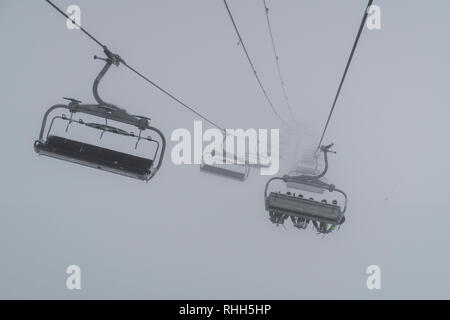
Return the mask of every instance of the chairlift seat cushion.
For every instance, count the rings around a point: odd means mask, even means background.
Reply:
[[[101,147],[56,136],[48,136],[47,140],[43,143],[37,142],[35,145],[36,151],[40,154],[64,160],[99,169],[131,177],[142,180],[147,180],[151,172],[150,170],[153,164],[153,160],[140,157],[108,149]]]
[[[272,191],[266,201],[266,210],[290,215],[332,224],[338,224],[341,222],[343,215],[340,206],[315,201],[303,198],[273,192]]]

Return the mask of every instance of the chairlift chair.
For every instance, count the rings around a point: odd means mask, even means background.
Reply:
[[[162,165],[166,144],[165,137],[161,131],[150,125],[150,118],[142,116],[131,115],[125,110],[102,100],[98,93],[98,85],[103,77],[112,65],[118,66],[124,60],[104,47],[106,58],[93,57],[107,62],[95,79],[93,87],[93,94],[97,104],[83,104],[78,100],[70,98],[63,98],[70,102],[66,104],[58,104],[49,108],[44,116],[38,140],[34,144],[35,151],[39,154],[118,174],[145,181],[149,181],[157,172]],[[104,133],[124,136],[136,139],[135,148],[137,148],[140,141],[148,141],[156,146],[154,154],[150,157],[141,157],[70,139],[51,134],[52,126],[56,120],[62,120],[67,122],[66,132],[71,124],[77,124],[101,131],[100,140]],[[103,123],[92,123],[86,122],[81,119],[74,120],[74,114],[85,114],[96,117],[101,118]],[[139,133],[137,134],[109,125],[108,120],[136,127]],[[48,125],[48,120],[49,114],[58,109],[63,109],[68,113],[53,117]],[[153,139],[150,134],[156,134],[157,139]]]
[[[202,163],[200,166],[200,171],[202,172],[211,174],[240,181],[245,181],[250,173],[250,165],[247,163],[241,164],[237,163],[237,157],[229,154],[223,149],[223,163],[207,163],[205,160],[205,155],[203,156]],[[226,161],[232,159],[234,163],[230,163]],[[211,155],[213,157],[216,155],[214,150]]]
[[[347,196],[344,191],[338,189],[332,184],[328,184],[322,180],[328,169],[328,160],[327,153],[332,152],[329,149],[332,145],[320,147],[324,154],[325,166],[323,172],[318,175],[301,175],[295,176],[285,175],[282,177],[276,177],[272,178],[267,182],[264,193],[265,203],[265,209],[269,212],[271,221],[278,224],[280,222],[274,222],[272,217],[283,217],[279,219],[283,221],[290,217],[296,226],[303,225],[298,223],[309,220],[318,223],[322,223],[336,226],[344,222],[344,216],[347,206]],[[331,193],[335,192],[340,194],[343,198],[343,206],[340,206],[335,199],[330,204],[326,200],[318,201],[314,200],[312,197],[308,198],[301,194],[296,195],[289,192],[285,194],[278,192],[271,192],[268,195],[268,189],[271,182],[276,180],[280,180],[287,184],[292,183],[302,186],[325,190]]]
[[[200,166],[200,170],[203,172],[212,174],[223,177],[234,179],[240,181],[245,181],[250,173],[251,168],[259,169],[262,168],[266,168],[270,166],[270,159],[264,158],[259,154],[255,155],[250,155],[247,151],[245,155],[245,159],[239,158],[236,154],[230,153],[223,149],[222,148],[221,152],[224,156],[220,158],[222,161],[222,163],[209,163],[205,162],[205,155],[203,155],[202,163]],[[211,157],[216,157],[216,151],[211,152]],[[251,159],[252,156],[257,158]]]
[[[289,176],[300,175],[313,176],[317,176],[321,175],[321,181],[327,183],[327,178],[321,174],[322,170],[320,168],[320,160],[319,162],[320,153],[312,151],[312,156],[306,156],[300,161],[298,166],[293,171],[289,172]],[[309,185],[297,182],[292,181],[288,181],[286,184],[288,188],[310,192],[322,194],[326,191],[322,188]]]

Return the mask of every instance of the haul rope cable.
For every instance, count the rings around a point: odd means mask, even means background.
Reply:
[[[129,65],[122,59],[120,57],[120,62],[130,70],[146,81],[159,90],[184,107],[223,132],[227,131],[226,130],[211,120],[201,114],[193,108],[189,106],[160,86]],[[51,1],[49,0],[44,0],[48,3],[55,9],[75,25],[84,33],[95,42],[105,50],[107,47],[99,41],[93,36],[88,32],[73,19],[72,19],[64,12]]]
[[[288,126],[287,122],[283,120],[283,119],[279,114],[274,106],[265,89],[259,77],[254,65],[246,48],[244,42],[238,29],[233,16],[226,0],[224,0],[224,3],[227,10],[229,16],[239,40],[239,42],[242,47],[247,59],[250,66],[253,71],[255,77],[261,90],[262,91],[265,98],[273,112],[276,116],[284,125]]]
[[[282,89],[285,101],[292,119],[295,123],[297,122],[294,115],[287,92],[286,86],[283,75],[282,74],[279,60],[279,55],[276,46],[273,33],[269,15],[269,9],[266,3],[266,0],[262,0],[265,10],[266,18],[269,34],[271,39],[271,43],[275,60],[276,65],[278,73],[279,79]]]
[[[365,11],[360,27],[355,40],[349,57],[342,77],[335,97],[327,120],[324,128],[322,133],[320,141],[316,150],[319,150],[329,124],[332,115],[342,88],[352,60],[358,43],[368,16],[368,9],[373,5],[373,0],[369,0],[368,4]]]

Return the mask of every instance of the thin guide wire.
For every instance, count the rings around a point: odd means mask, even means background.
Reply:
[[[242,47],[249,64],[253,72],[259,86],[263,94],[271,109],[275,115],[279,120],[281,122],[285,125],[289,125],[287,123],[280,115],[277,111],[261,81],[254,65],[251,59],[240,33],[230,9],[228,4],[226,0],[224,0],[224,3],[231,21],[239,40],[239,43]]]
[[[280,59],[276,45],[272,28],[269,15],[269,9],[267,5],[266,0],[262,0],[264,6],[269,34],[271,39],[271,43],[277,69],[280,83],[283,93],[285,101],[289,111],[291,117],[294,123],[297,123],[295,116],[293,112],[292,106],[291,106],[289,97],[287,93],[286,84],[283,77],[279,61]]]

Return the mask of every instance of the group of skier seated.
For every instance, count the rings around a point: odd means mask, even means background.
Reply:
[[[279,225],[284,225],[284,222],[290,217],[293,224],[296,228],[305,230],[312,221],[313,228],[317,233],[322,234],[327,234],[332,232],[338,227],[345,222],[345,217],[343,217],[339,224],[331,224],[319,221],[304,218],[296,216],[291,216],[287,214],[286,214],[273,211],[269,212],[270,217],[270,221],[278,226]]]

